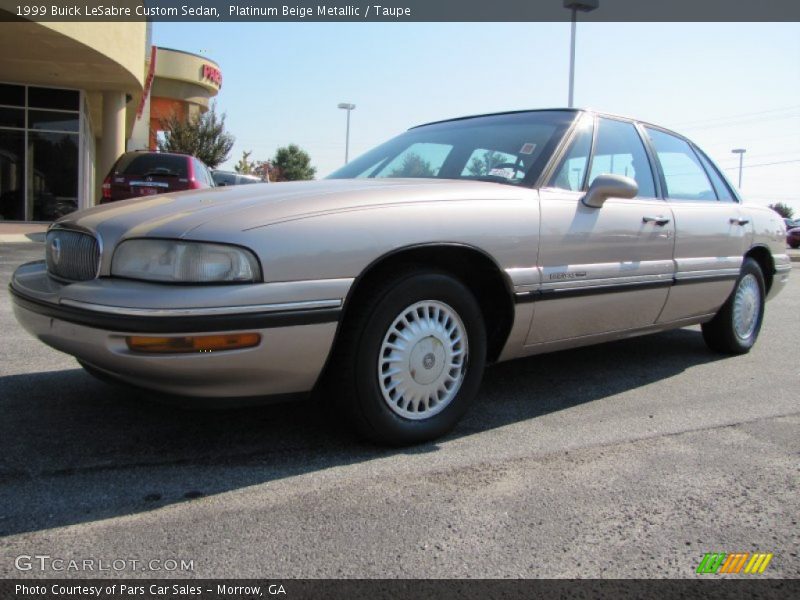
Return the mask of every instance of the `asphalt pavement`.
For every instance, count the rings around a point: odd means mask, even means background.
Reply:
[[[623,577],[692,577],[705,552],[767,552],[775,555],[762,577],[799,577],[800,385],[800,264],[796,264],[788,288],[769,305],[758,345],[748,356],[723,357],[707,351],[697,327],[501,364],[488,369],[476,406],[456,430],[442,441],[411,449],[389,450],[357,442],[313,402],[223,411],[196,411],[154,403],[142,393],[105,384],[84,373],[74,359],[38,343],[15,323],[6,291],[0,296],[0,577],[116,576],[167,577]],[[4,291],[14,266],[42,256],[42,244],[0,244],[0,283]],[[94,560],[94,569],[65,570],[70,561]],[[121,570],[98,571],[116,560],[127,561]],[[30,556],[47,555],[44,569]]]

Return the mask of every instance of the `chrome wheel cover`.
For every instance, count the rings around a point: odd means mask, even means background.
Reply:
[[[752,274],[748,273],[739,282],[736,289],[733,306],[733,325],[736,336],[742,340],[748,340],[753,334],[757,326],[761,307],[761,297],[760,288],[756,277]]]
[[[401,312],[389,327],[383,339],[377,363],[379,385],[384,401],[393,412],[404,418],[415,420],[427,419],[439,413],[451,402],[458,392],[466,374],[468,354],[468,341],[465,326],[454,309],[443,302],[432,300],[425,300],[409,306]]]

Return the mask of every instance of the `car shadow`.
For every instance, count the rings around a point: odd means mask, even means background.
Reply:
[[[298,475],[408,453],[436,452],[437,442],[405,449],[387,449],[359,442],[344,429],[332,423],[331,413],[317,400],[232,410],[193,410],[151,402],[138,390],[104,384],[78,369],[0,377],[0,537],[141,512],[192,499]],[[446,439],[478,435],[482,432],[590,402],[663,380],[696,366],[719,358],[707,350],[698,331],[683,329],[650,336],[523,359],[489,367],[475,408]]]

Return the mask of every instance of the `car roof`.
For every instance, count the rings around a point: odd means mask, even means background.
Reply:
[[[635,122],[667,132],[684,139],[689,139],[683,135],[675,131],[665,127],[634,117],[602,111],[590,108],[550,107],[551,108],[527,109],[470,115],[441,120],[421,124],[410,128],[410,130],[437,124],[487,117],[529,113],[548,112],[562,112],[587,113],[603,117],[607,117]]]
[[[140,150],[132,150],[125,153],[126,154],[149,155],[168,156],[173,156],[195,158],[193,155],[185,153],[173,152],[166,152],[138,149]]]

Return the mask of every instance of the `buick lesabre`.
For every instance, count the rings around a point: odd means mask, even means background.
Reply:
[[[438,437],[454,426],[476,396],[485,364],[697,324],[711,350],[732,354],[748,353],[759,335],[766,301],[782,289],[790,271],[783,221],[771,209],[747,205],[705,153],[685,137],[642,121],[586,111],[559,109],[515,112],[454,119],[416,127],[357,158],[322,181],[243,186],[165,194],[82,210],[57,220],[46,234],[46,260],[18,267],[10,287],[19,323],[45,343],[76,358],[91,373],[160,392],[205,398],[284,397],[323,388],[362,435],[387,444],[409,444]]]

